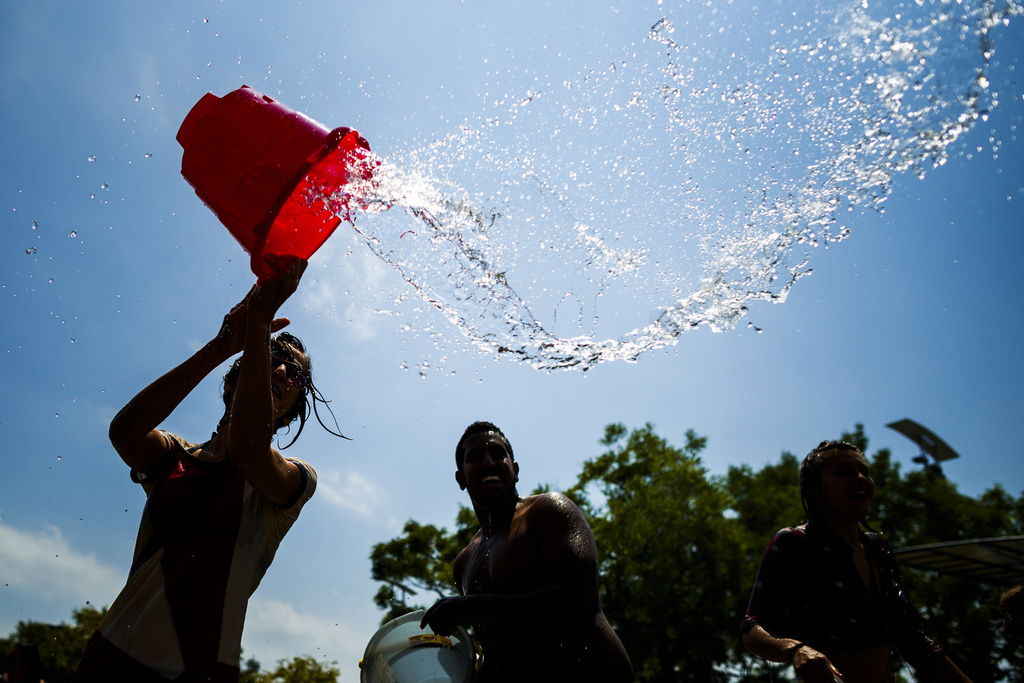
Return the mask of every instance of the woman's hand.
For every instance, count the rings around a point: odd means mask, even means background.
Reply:
[[[256,285],[246,298],[250,315],[265,315],[271,319],[279,308],[296,290],[307,265],[307,260],[291,257],[275,257],[275,268],[279,270],[266,282]],[[276,328],[280,329],[289,323],[286,319],[276,319],[273,323],[284,322]]]
[[[791,660],[795,670],[801,680],[805,683],[834,683],[837,679],[841,680],[843,676],[830,661],[827,656],[807,645],[801,645],[793,654]]]
[[[282,270],[262,285],[254,285],[242,300],[237,304],[224,316],[221,327],[213,341],[213,345],[228,358],[243,350],[246,327],[250,310],[259,311],[273,316],[277,310],[295,291],[307,264],[305,260],[291,259],[286,262],[282,261]],[[289,318],[276,318],[271,321],[271,335],[291,324]]]
[[[220,328],[212,343],[227,359],[241,351],[243,347],[247,316],[246,304],[255,286],[242,301],[235,305],[224,317]]]

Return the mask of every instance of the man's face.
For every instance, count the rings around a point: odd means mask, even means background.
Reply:
[[[472,499],[485,501],[501,497],[514,488],[518,478],[519,466],[512,458],[501,435],[491,430],[471,435],[463,443],[462,449],[463,461],[462,467],[455,475],[461,489],[468,491]]]

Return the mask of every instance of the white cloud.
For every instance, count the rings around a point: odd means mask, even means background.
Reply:
[[[29,601],[18,614],[5,614],[0,621],[0,635],[13,628],[18,618],[48,621],[69,620],[72,606],[80,606],[90,601],[97,606],[110,603],[124,585],[125,569],[104,564],[93,554],[84,554],[73,550],[60,529],[52,525],[38,531],[21,530],[0,522],[0,585],[22,596],[14,600],[8,595],[4,609]],[[257,594],[250,599],[242,642],[244,658],[253,657],[259,660],[263,669],[271,669],[278,659],[290,660],[296,656],[313,656],[324,664],[335,660],[344,673],[342,680],[358,680],[358,662],[376,626],[372,613],[361,619],[330,618],[298,612],[293,605],[278,600],[262,598]],[[344,489],[349,492],[367,489],[355,482]],[[44,603],[63,603],[62,607],[50,608]],[[357,476],[352,481],[358,482],[362,479]]]
[[[318,473],[317,488],[317,495],[320,499],[365,517],[374,517],[376,511],[383,507],[387,499],[387,495],[384,489],[371,482],[358,472],[352,471],[344,473],[336,471],[328,471]]]
[[[342,680],[354,680],[358,678],[357,665],[372,635],[373,624],[358,626],[343,619],[325,617],[298,612],[292,604],[272,599],[264,599],[255,595],[250,599],[242,641],[243,660],[254,657],[260,662],[262,670],[270,670],[279,659],[290,660],[297,656],[311,656],[325,664],[335,660],[343,672]]]
[[[381,324],[380,315],[393,307],[396,294],[394,288],[401,282],[393,271],[370,251],[355,233],[344,234],[347,224],[342,223],[337,232],[318,252],[315,258],[324,263],[334,265],[332,270],[307,272],[301,291],[303,306],[315,311],[326,312],[331,319],[344,327],[346,332],[356,341],[370,341],[378,335]]]
[[[106,604],[112,600],[124,584],[126,570],[100,562],[94,553],[84,554],[72,549],[59,528],[51,525],[41,531],[24,531],[0,522],[0,581],[16,591],[39,599],[67,601],[79,606],[87,601]]]

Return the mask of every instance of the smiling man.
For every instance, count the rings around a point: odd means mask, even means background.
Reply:
[[[617,683],[634,680],[628,655],[602,611],[598,594],[598,570],[596,544],[589,526],[578,507],[561,493],[546,493],[522,498],[517,490],[519,468],[508,440],[498,427],[488,422],[477,422],[467,427],[456,448],[456,482],[469,494],[481,528],[455,561],[453,573],[460,596],[444,598],[428,610],[422,622],[445,636],[457,625],[472,626],[484,653],[478,683],[578,681]]]

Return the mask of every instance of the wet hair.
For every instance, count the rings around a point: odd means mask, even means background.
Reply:
[[[819,502],[821,498],[822,476],[829,454],[836,451],[851,452],[863,455],[857,447],[847,442],[822,440],[804,459],[800,468],[799,475],[801,503],[805,513],[809,518],[819,513]]]
[[[319,415],[317,403],[322,403],[330,414],[337,430],[338,426],[327,400],[314,384],[311,357],[300,339],[286,331],[273,336],[270,343],[271,354],[286,357],[298,367],[305,377],[305,386],[291,409],[274,423],[274,433],[284,427],[290,426],[291,422],[297,418],[300,424],[293,438],[282,449],[287,448],[295,442],[301,433],[311,412],[326,431],[341,438],[348,439],[340,431],[335,431],[326,426]],[[230,409],[234,389],[240,373],[244,355],[235,360],[223,379],[224,389],[222,395],[226,410]],[[224,420],[228,419],[226,412]]]
[[[513,450],[509,441],[500,429],[492,423],[485,421],[477,421],[468,426],[461,437],[455,449],[455,457],[458,471],[461,471],[464,462],[463,449],[463,445],[466,440],[473,435],[485,432],[494,432],[500,436],[503,441],[511,459],[515,461]]]

